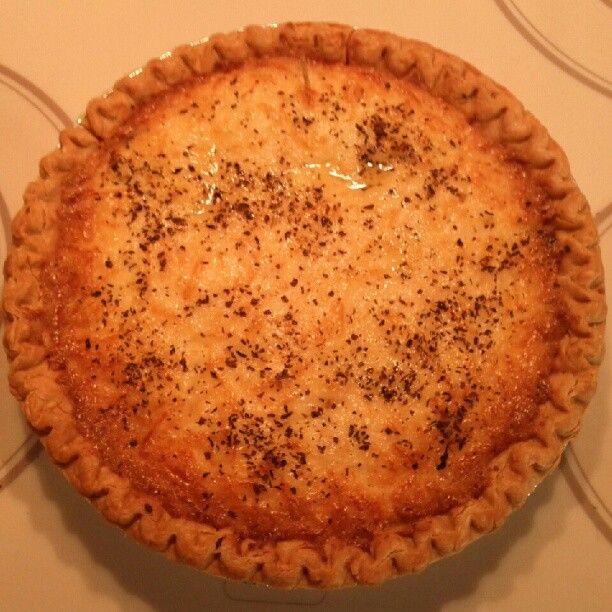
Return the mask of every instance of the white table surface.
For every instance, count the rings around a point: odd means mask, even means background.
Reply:
[[[60,2],[0,0],[0,257],[6,254],[10,217],[19,208],[26,183],[36,177],[38,159],[56,145],[58,130],[80,115],[88,99],[107,90],[118,77],[176,45],[249,24],[296,20],[333,21],[383,29],[429,42],[463,57],[509,88],[542,121],[567,152],[576,179],[597,213],[608,287],[612,286],[612,5],[608,0],[552,0],[338,1],[146,2],[67,0]],[[123,536],[75,493],[29,435],[17,405],[8,392],[4,355],[0,364],[0,610],[93,611],[130,610],[445,610],[528,610],[591,611],[612,609],[612,491],[611,460],[612,340],[607,333],[608,355],[602,370],[598,391],[584,420],[582,432],[566,454],[561,467],[543,483],[499,531],[417,575],[401,578],[376,588],[356,588],[326,593],[315,591],[291,593],[225,582],[172,563]]]

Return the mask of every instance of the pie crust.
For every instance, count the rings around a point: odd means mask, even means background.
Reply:
[[[426,44],[385,33],[332,24],[290,23],[272,27],[255,26],[178,48],[117,82],[111,92],[90,102],[80,125],[61,132],[59,149],[44,158],[13,225],[13,243],[5,267],[6,346],[11,365],[10,386],[51,457],[77,489],[111,521],[152,548],[214,574],[286,587],[334,587],[376,582],[421,569],[498,527],[558,462],[593,392],[602,355],[606,307],[597,233],[586,201],[574,182],[564,152],[510,93],[463,61]],[[202,185],[200,205],[184,215]],[[218,158],[215,138],[226,148]],[[357,159],[358,172],[345,171]]]

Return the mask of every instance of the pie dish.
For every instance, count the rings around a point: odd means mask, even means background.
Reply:
[[[13,245],[5,266],[6,345],[11,365],[10,384],[49,454],[76,488],[130,535],[173,558],[219,575],[283,586],[333,587],[376,582],[420,569],[498,527],[557,463],[593,392],[602,355],[605,307],[601,261],[589,206],[573,180],[563,151],[510,93],[461,60],[424,44],[385,33],[329,24],[286,24],[276,27],[252,27],[179,48],[117,82],[110,93],[91,102],[79,126],[62,131],[59,148],[41,161],[40,178],[29,186],[13,227]]]

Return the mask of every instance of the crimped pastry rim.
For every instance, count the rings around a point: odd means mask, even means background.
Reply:
[[[423,43],[382,32],[326,23],[289,23],[276,26],[250,26],[239,32],[219,34],[190,45],[181,46],[119,80],[108,94],[90,101],[81,125],[64,130],[60,136],[60,148],[41,160],[39,179],[27,187],[23,206],[13,223],[13,245],[5,265],[5,342],[11,366],[10,385],[50,455],[74,486],[94,503],[107,518],[138,539],[169,556],[214,574],[286,587],[336,587],[362,583],[377,583],[394,576],[419,570],[435,560],[459,550],[479,536],[498,527],[512,510],[520,505],[559,459],[568,441],[578,431],[581,415],[594,391],[598,364],[602,359],[605,312],[603,277],[597,235],[587,202],[572,178],[566,156],[545,129],[509,92],[460,59]],[[551,400],[541,406],[542,423],[536,439],[515,443],[496,457],[497,475],[481,496],[444,514],[419,520],[407,535],[398,525],[384,530],[374,539],[370,551],[329,541],[319,550],[307,541],[294,540],[257,546],[254,542],[239,539],[230,528],[220,529],[171,516],[153,498],[131,488],[129,481],[111,472],[92,452],[88,441],[77,432],[69,404],[45,359],[48,339],[37,319],[43,307],[37,273],[54,250],[54,212],[63,176],[114,132],[138,104],[188,78],[243,63],[246,58],[279,55],[368,66],[411,80],[456,108],[491,142],[502,145],[547,194],[551,220],[560,244],[566,246],[557,277],[570,313],[569,333],[562,339],[553,374],[548,379]]]

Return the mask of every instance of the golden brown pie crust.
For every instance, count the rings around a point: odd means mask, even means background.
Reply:
[[[592,394],[602,353],[605,310],[602,267],[589,206],[572,179],[565,155],[538,122],[507,92],[464,62],[427,45],[384,33],[326,24],[287,24],[276,27],[253,27],[180,49],[118,82],[107,96],[90,102],[82,125],[62,132],[60,149],[41,161],[41,178],[29,186],[13,227],[14,243],[5,267],[6,344],[11,362],[11,386],[52,458],[109,519],[154,548],[213,573],[283,586],[335,586],[375,582],[419,569],[498,526],[557,462]],[[204,137],[184,152],[185,167],[168,166],[164,156],[174,143],[158,143],[158,166],[134,167],[152,134],[180,108],[176,133],[203,109],[224,106],[223,96],[236,97],[236,110],[258,87],[282,109],[297,72],[305,79],[298,115],[279,116],[278,125],[304,146],[281,151],[292,174],[263,170],[242,153],[241,165],[219,170],[218,184],[203,197],[223,200],[230,213],[199,226],[201,210],[186,219],[181,196],[191,201],[206,142]],[[316,163],[334,158],[333,138],[316,132],[317,120],[335,113],[340,124],[355,125],[357,141],[336,148],[356,153],[363,166],[342,198],[363,208],[318,210],[332,196],[343,160],[322,175]],[[412,139],[428,123],[433,137],[401,150],[402,193],[395,193],[384,172],[405,130]],[[296,201],[269,220],[293,247],[282,246],[257,229],[276,191],[290,188]],[[140,302],[121,303],[126,270],[137,275],[144,265],[155,281],[140,280]],[[161,183],[174,189],[162,222],[143,204]],[[359,269],[342,268],[329,278],[324,267],[357,245],[365,248]],[[218,225],[248,251],[246,257],[225,261]],[[405,236],[417,227],[446,227],[447,234],[423,246]],[[256,261],[254,248],[269,272],[277,269],[276,284],[264,290],[258,269],[245,272],[245,263]],[[477,205],[469,231],[451,216],[466,198]],[[373,213],[369,198],[406,205],[398,214]],[[410,279],[411,257],[443,277]],[[265,158],[277,144],[273,136],[251,142],[244,140]],[[165,283],[182,296],[175,311],[158,295]],[[358,101],[386,99],[401,101],[360,114]],[[216,328],[224,331],[212,355],[190,329],[212,339]],[[481,293],[451,275],[464,267],[475,284],[495,287]],[[224,264],[208,273],[198,250],[210,242],[209,257]],[[262,194],[263,207],[234,195],[242,189]],[[259,339],[266,348],[289,341],[294,350],[266,351],[252,344]],[[419,111],[413,118],[400,103],[411,99]],[[427,422],[413,415],[426,400]],[[295,213],[301,224],[299,232],[285,221]],[[405,312],[419,312],[421,318],[404,324]],[[208,283],[205,291],[190,280],[199,275]],[[112,243],[139,238],[131,249]],[[496,308],[514,320],[499,323]],[[429,289],[410,295],[410,283]],[[316,318],[322,302],[328,321]],[[378,262],[393,261],[392,275]],[[212,114],[204,120],[222,131]],[[329,93],[309,100],[308,91]]]

